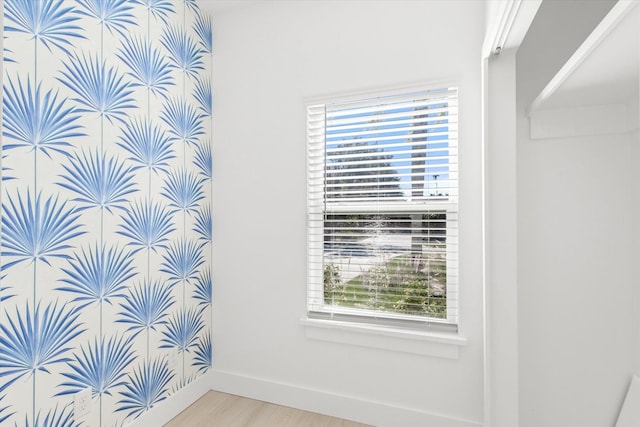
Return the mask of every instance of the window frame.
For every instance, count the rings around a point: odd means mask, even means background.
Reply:
[[[329,320],[347,324],[369,325],[410,330],[434,332],[457,333],[460,316],[459,279],[459,256],[458,227],[449,225],[454,220],[457,224],[459,213],[459,170],[455,171],[456,177],[455,194],[448,196],[446,200],[435,200],[417,203],[401,202],[387,209],[380,209],[379,205],[374,203],[367,208],[366,204],[354,211],[354,206],[345,206],[336,210],[339,205],[334,206],[330,213],[386,213],[395,212],[423,214],[436,211],[445,212],[447,225],[445,234],[447,279],[446,286],[447,313],[446,319],[442,319],[420,315],[413,315],[326,304],[324,296],[324,281],[321,274],[312,275],[312,264],[324,270],[324,227],[314,230],[312,224],[323,223],[323,219],[327,212],[325,207],[319,210],[310,201],[311,193],[319,189],[310,183],[319,177],[311,169],[310,160],[317,136],[309,126],[309,118],[312,113],[311,109],[326,105],[408,94],[414,92],[433,91],[450,88],[455,90],[455,103],[453,109],[458,113],[460,101],[460,83],[449,81],[406,86],[397,86],[321,97],[305,100],[307,136],[306,140],[307,208],[307,319],[316,320]],[[456,153],[454,159],[458,159],[459,124],[457,120],[448,132],[455,135],[448,149],[454,149]],[[323,129],[322,143],[324,147],[326,133]],[[323,153],[322,162],[326,169],[326,159]],[[319,190],[325,195],[325,188]],[[326,120],[326,109],[323,113]],[[455,249],[450,251],[452,245]]]

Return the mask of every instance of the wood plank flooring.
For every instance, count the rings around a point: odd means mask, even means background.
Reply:
[[[210,391],[205,395],[165,425],[165,427],[297,427],[369,427],[363,424],[286,407],[215,391]]]

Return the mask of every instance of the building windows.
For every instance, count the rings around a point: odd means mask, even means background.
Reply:
[[[307,106],[308,248],[308,316],[416,327],[433,327],[454,328],[457,323],[458,268],[457,221],[458,214],[457,109],[457,87],[446,87],[381,93],[371,97],[336,99]]]

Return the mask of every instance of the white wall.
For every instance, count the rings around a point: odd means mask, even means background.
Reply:
[[[634,326],[633,321],[633,274],[637,261],[632,231],[636,206],[632,193],[637,189],[633,147],[636,142],[631,135],[612,135],[540,140],[531,140],[525,109],[546,83],[606,12],[607,6],[602,2],[545,2],[517,56],[518,127],[517,132],[518,290],[520,427],[561,426],[601,427],[614,425],[633,367]]]
[[[632,363],[632,292],[633,240],[631,232],[633,217],[632,203],[629,192],[632,175],[631,138],[624,136],[604,138],[596,137],[561,140],[535,141],[518,140],[518,228],[520,381],[521,427],[578,425],[594,427],[612,425],[619,409],[630,376]]]
[[[277,1],[236,11],[230,10],[216,17],[214,146],[215,196],[214,295],[214,388],[382,425],[411,425],[468,426],[481,424],[483,416],[483,385],[480,166],[480,78],[479,56],[483,33],[483,2],[446,1],[423,2],[379,1],[348,2],[312,1],[299,2]],[[306,339],[300,320],[305,316],[306,241],[305,122],[304,98],[384,86],[459,78],[461,106],[460,110],[461,180],[461,332],[469,341],[455,360]],[[385,413],[406,416],[405,422],[383,418]],[[296,398],[301,395],[314,397],[313,401]],[[374,406],[385,410],[371,412]]]

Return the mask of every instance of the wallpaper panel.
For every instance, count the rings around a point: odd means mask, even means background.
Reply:
[[[212,295],[211,266],[212,225],[211,208],[212,20],[193,0],[4,0],[4,17],[1,262],[0,281],[0,425],[39,426],[120,426],[128,423],[210,369],[212,356],[210,331]],[[74,412],[74,395],[84,389],[91,389],[90,411],[85,416]]]

